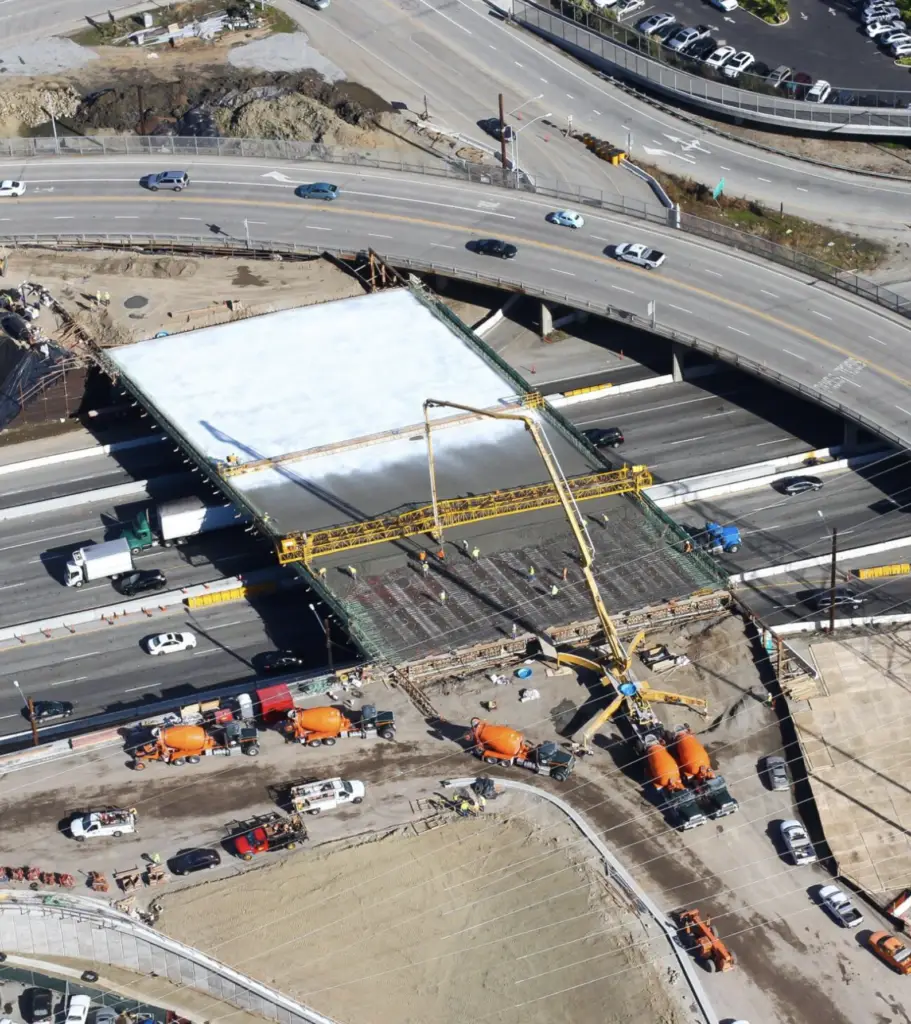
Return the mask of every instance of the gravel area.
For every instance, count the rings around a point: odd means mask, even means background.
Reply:
[[[270,71],[285,72],[312,69],[320,73],[329,82],[339,81],[345,77],[344,72],[329,60],[310,46],[309,37],[304,33],[278,34],[231,49],[228,59],[231,65],[241,68],[253,68]]]
[[[0,72],[12,76],[35,76],[53,74],[82,67],[97,58],[97,54],[90,49],[81,46],[71,40],[58,38],[50,38],[35,42],[16,44],[8,48],[0,49]]]

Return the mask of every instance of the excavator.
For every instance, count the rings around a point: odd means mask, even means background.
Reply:
[[[622,708],[638,743],[642,747],[647,736],[663,733],[663,727],[651,707],[653,703],[684,705],[704,716],[708,713],[705,700],[651,688],[646,682],[635,680],[631,670],[633,653],[645,638],[645,632],[639,632],[628,647],[624,646],[608,613],[593,573],[594,549],[586,524],[549,442],[532,413],[484,410],[458,403],[428,398],[424,403],[424,420],[429,464],[435,540],[442,544],[443,535],[434,463],[430,409],[444,407],[463,411],[479,417],[522,422],[529,433],[546,467],[578,546],[582,572],[605,637],[607,651],[604,661],[566,652],[556,652],[557,663],[587,669],[597,674],[605,687],[613,693],[613,699],[586,725],[574,747],[575,754],[591,754],[591,740],[595,733]],[[544,401],[539,394],[533,393],[525,397],[525,404],[532,410]]]
[[[735,958],[712,928],[710,918],[703,919],[698,909],[690,909],[677,913],[678,932],[684,943],[690,948],[709,971],[728,971],[735,967]]]

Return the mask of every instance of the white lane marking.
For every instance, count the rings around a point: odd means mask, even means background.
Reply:
[[[182,221],[202,221],[202,217],[179,217],[178,219]]]
[[[707,414],[700,418],[704,419],[709,418],[715,418],[719,416],[726,416],[730,414],[734,410],[727,410],[711,414]]]
[[[17,588],[26,585],[32,581],[22,581],[16,583],[8,584],[0,587],[0,591]]]
[[[96,656],[101,654],[102,652],[99,651],[95,652],[89,652],[81,654],[66,657],[62,660],[66,662],[73,660],[78,660],[87,657]]]
[[[524,65],[516,61],[514,61],[514,64],[519,67],[523,69]]]
[[[806,358],[790,350],[783,348],[782,351],[791,356],[801,361],[810,361]]]
[[[611,288],[630,294],[636,294],[632,290],[624,288],[620,286],[615,285],[611,285]]]
[[[488,44],[489,48],[493,50],[497,50],[497,47],[491,44]]]
[[[911,411],[908,410],[903,407],[896,405],[895,408],[896,408],[901,412],[911,417]]]
[[[810,310],[813,314],[830,321],[834,318],[828,315],[815,310]]]
[[[549,84],[547,79],[541,78],[539,80],[545,84]]]
[[[683,307],[681,307],[672,303],[667,303],[670,307],[691,315],[692,315],[692,311],[689,310]]]
[[[598,116],[601,116],[601,112],[593,109],[593,113]]]
[[[125,694],[126,693],[136,692],[144,690],[150,690],[154,688],[154,684],[146,684],[144,685],[124,690]]]
[[[244,619],[242,620],[237,620],[208,627],[206,628],[210,631],[222,628],[243,624],[252,620],[248,619]]]
[[[804,192],[810,191],[806,188],[801,187],[797,186],[796,190]]]
[[[216,647],[200,651],[196,651],[193,656],[204,656],[209,655],[215,653],[230,653],[226,651],[222,652],[222,648]]]
[[[728,329],[745,336],[750,336],[749,333],[729,325],[728,325],[727,329]]]
[[[608,239],[598,236],[589,236],[594,240],[598,240],[599,241],[606,242],[609,240]]]
[[[700,436],[694,437],[686,439],[682,439],[675,441],[670,442],[671,445],[675,445],[692,442],[704,439],[708,435],[702,435]]]
[[[884,346],[886,346],[888,342],[885,342],[877,338],[872,336],[868,336],[869,340],[871,340],[875,342]]]
[[[560,274],[567,276],[576,276],[574,273],[561,270],[555,268],[551,268],[551,271]]]
[[[384,234],[368,233],[368,237],[380,238],[387,239],[392,239],[394,236]]]
[[[729,171],[732,169],[729,167],[727,167],[723,165],[720,165],[720,169],[727,171]]]
[[[571,94],[567,93],[566,95],[568,99],[574,100],[574,96]]]
[[[332,228],[326,227],[317,226],[306,224],[305,228],[309,230],[330,231],[332,230]]]
[[[769,291],[765,289],[760,289],[761,292],[773,298],[777,298],[780,297],[776,294]]]
[[[398,197],[376,193],[362,192],[351,190],[347,190],[347,194],[375,198],[433,206],[473,213],[478,213],[477,208],[456,206],[450,203],[433,202],[426,200],[407,197]],[[487,212],[487,216],[493,216],[516,220],[516,216],[502,213]]]
[[[723,275],[719,272],[714,271],[703,267],[705,273],[721,278]]]
[[[473,33],[453,19],[436,8],[426,0],[420,0],[427,8],[446,20],[467,34],[471,36]]]
[[[131,215],[127,216],[126,214],[121,216],[115,216],[114,219],[116,220],[139,219],[139,217]]]
[[[68,679],[56,681],[51,683],[51,687],[55,687],[64,685],[80,681],[83,681],[89,677],[86,676],[79,677],[75,677]]]
[[[761,447],[762,446],[777,444],[787,442],[793,439],[789,437],[782,438],[773,440],[759,443],[755,446]]]
[[[431,242],[431,247],[439,247],[449,249],[455,249],[455,246],[442,243]]]
[[[850,379],[846,378],[842,378],[844,382],[852,385],[858,388],[862,388],[862,384]]]
[[[757,180],[767,183],[772,183],[771,179],[764,178],[762,177],[757,177]]]
[[[74,219],[74,215],[69,215],[65,216],[56,216],[52,219],[56,220],[73,219]]]

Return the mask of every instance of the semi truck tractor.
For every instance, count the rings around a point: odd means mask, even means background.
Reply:
[[[311,747],[334,744],[339,738],[361,738],[378,737],[389,740],[395,739],[395,721],[393,712],[379,712],[374,705],[364,705],[356,719],[350,719],[338,709],[331,706],[289,710],[287,716],[286,735],[291,739]]]
[[[486,763],[508,767],[516,765],[550,777],[561,782],[567,780],[575,765],[575,757],[550,740],[534,746],[528,743],[522,733],[507,726],[496,725],[474,717],[471,721],[470,731],[465,735],[465,741],[471,743],[475,753]]]
[[[87,582],[103,578],[117,579],[123,574],[132,572],[134,568],[129,544],[123,538],[116,540],[87,546],[74,551],[66,564],[64,582],[69,587],[81,587]]]
[[[691,527],[686,529],[692,538],[691,543],[697,547],[713,554],[729,553],[733,554],[739,551],[742,545],[742,538],[738,527],[731,525],[722,525],[716,522],[709,521],[700,529]]]
[[[121,538],[125,540],[134,554],[153,546],[179,544],[188,538],[212,531],[249,523],[249,517],[239,513],[232,505],[222,504],[209,505],[197,497],[189,497],[142,509],[121,531]]]

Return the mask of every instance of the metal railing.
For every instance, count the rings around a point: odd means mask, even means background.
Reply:
[[[783,95],[761,80],[742,75],[735,87],[696,72],[700,66],[682,56],[673,58],[657,42],[607,16],[568,5],[577,21],[532,0],[514,0],[512,18],[519,24],[557,43],[583,60],[615,76],[716,113],[722,113],[769,124],[786,124],[811,132],[828,132],[837,127],[854,133],[890,136],[911,134],[911,92],[835,89],[836,98],[848,105],[810,103]],[[679,61],[680,67],[671,65],[671,60]]]

